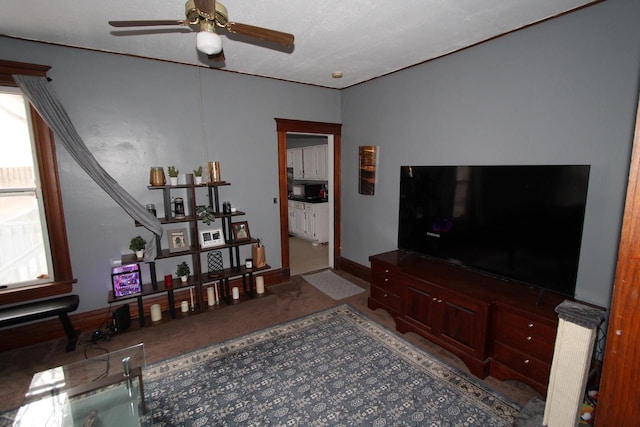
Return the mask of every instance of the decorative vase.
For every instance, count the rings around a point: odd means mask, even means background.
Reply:
[[[220,170],[220,162],[216,161],[214,162],[208,162],[208,165],[210,177],[210,181],[213,182],[219,182],[221,181]]]
[[[136,256],[138,260],[139,260],[143,259],[144,255],[144,249],[136,251],[135,252]]]
[[[178,177],[171,177],[169,178],[170,184],[170,185],[174,186],[178,185]]]
[[[202,176],[196,176],[195,175],[194,180],[195,185],[199,185],[202,184]]]
[[[151,167],[150,170],[150,185],[155,186],[164,186],[166,182],[163,168],[161,167]]]

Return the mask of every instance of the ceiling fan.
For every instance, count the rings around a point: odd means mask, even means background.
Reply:
[[[232,33],[251,37],[261,40],[275,43],[290,47],[294,42],[294,36],[291,34],[245,24],[229,21],[226,6],[214,0],[187,0],[185,7],[186,20],[143,20],[121,21],[109,21],[110,25],[114,27],[159,26],[179,25],[192,27],[198,31],[196,42],[197,50],[207,55],[212,61],[224,61],[224,56],[221,37],[216,32],[216,28]]]

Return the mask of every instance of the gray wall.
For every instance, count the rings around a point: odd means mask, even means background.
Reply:
[[[545,164],[592,164],[576,298],[608,306],[613,281],[638,96],[640,53],[640,3],[636,0],[609,0],[602,3],[440,59],[342,91],[343,146],[342,151],[342,256],[368,266],[368,255],[397,248],[398,197],[400,165]],[[380,146],[378,179],[375,196],[360,196],[357,191],[358,145],[376,145]]]
[[[246,212],[252,234],[263,238],[269,264],[280,268],[279,215],[271,199],[277,195],[277,146],[274,117],[343,123],[342,153],[342,255],[367,267],[369,255],[396,248],[399,167],[404,164],[513,164],[586,163],[592,165],[589,195],[578,283],[578,298],[608,306],[615,265],[638,93],[640,28],[634,21],[640,14],[638,0],[608,0],[600,4],[402,72],[339,91],[201,69],[206,139],[203,143],[197,68],[0,38],[0,59],[51,65],[52,84],[92,152],[121,185],[143,203],[160,203],[160,192],[147,190],[149,166],[174,164],[184,173],[209,160],[221,161],[222,177],[233,185],[222,190],[222,197]],[[58,154],[73,270],[78,282],[74,289],[81,297],[80,312],[105,306],[110,282],[109,260],[127,252],[130,237],[147,231],[133,226],[133,221],[90,180],[60,147]],[[375,197],[357,194],[358,145],[380,145],[378,182]],[[177,258],[159,264],[158,274],[174,273]]]
[[[271,200],[278,195],[276,117],[329,122],[340,122],[339,91],[320,88],[187,66],[0,38],[0,59],[51,65],[51,84],[89,148],[103,166],[122,186],[142,203],[155,203],[159,211],[162,198],[161,191],[148,191],[149,167],[175,164],[181,173],[188,172],[210,160],[221,161],[221,177],[232,184],[219,190],[221,197],[245,212],[253,236],[261,238],[266,246],[267,260],[275,269],[280,267],[279,207]],[[81,299],[80,312],[107,306],[107,292],[110,288],[110,260],[128,252],[129,239],[139,233],[149,239],[152,235],[143,228],[136,228],[128,215],[99,189],[75,163],[61,146],[57,151],[73,271],[78,283],[73,287]],[[181,257],[158,262],[158,276],[173,273]],[[201,121],[199,72],[202,82],[205,143]]]

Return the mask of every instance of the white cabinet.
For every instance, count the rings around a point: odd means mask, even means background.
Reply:
[[[291,234],[295,234],[295,230],[294,225],[295,224],[294,217],[294,210],[292,202],[288,202],[288,232]]]
[[[287,149],[287,161],[288,167],[293,168],[293,179],[304,179],[303,148],[296,148],[294,149]]]
[[[286,159],[287,163],[287,168],[293,168],[294,166],[293,153],[293,149],[287,149],[287,155]]]
[[[327,145],[319,145],[317,146],[304,147],[303,152],[304,178],[310,180],[327,180]]]
[[[328,203],[319,203],[315,204],[307,204],[312,208],[307,210],[307,213],[310,213],[313,217],[313,239],[321,243],[325,243],[329,241]]]
[[[293,206],[292,213],[293,219],[292,224],[293,222],[292,233],[295,235],[302,237],[306,237],[306,228],[305,207],[305,203],[301,202],[292,202]]]
[[[309,240],[313,240],[322,243],[328,242],[329,238],[328,217],[328,203],[310,203],[294,201],[289,201],[289,232],[295,235]]]
[[[327,144],[300,148],[287,149],[287,167],[293,168],[293,178],[300,180],[320,180],[325,181],[328,179],[327,166]]]

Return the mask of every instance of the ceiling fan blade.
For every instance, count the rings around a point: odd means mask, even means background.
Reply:
[[[205,18],[210,19],[214,19],[215,15],[215,0],[195,0],[194,2],[195,6],[201,14],[205,15]]]
[[[116,27],[126,27],[149,26],[157,26],[180,25],[187,25],[189,22],[182,20],[133,20],[131,21],[108,21],[109,25]]]
[[[288,46],[292,46],[294,42],[294,36],[291,34],[254,26],[250,25],[233,22],[228,22],[224,27],[230,32],[248,36],[260,39],[265,41],[272,42]]]
[[[225,57],[224,52],[223,50],[216,54],[212,55],[208,55],[208,59],[212,62],[223,62],[225,61]]]

